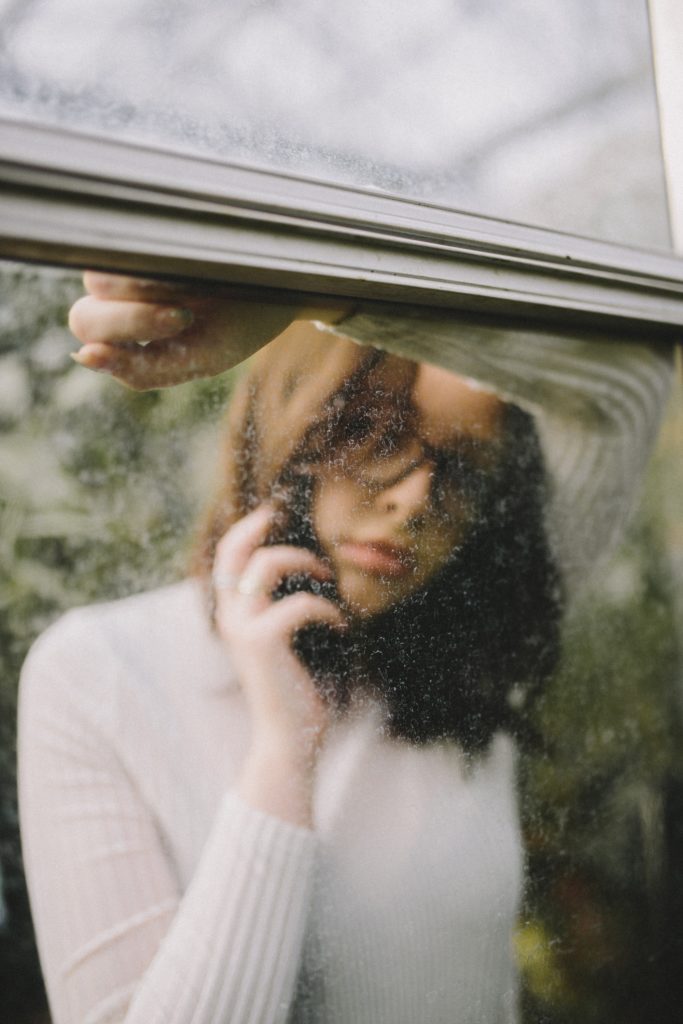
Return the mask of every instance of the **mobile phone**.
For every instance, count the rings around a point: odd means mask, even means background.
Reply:
[[[297,630],[292,639],[292,648],[311,675],[317,687],[326,699],[339,708],[348,702],[350,669],[352,661],[352,646],[348,636],[326,623],[312,623]],[[338,604],[339,597],[335,582],[328,580],[320,581],[306,572],[290,574],[279,585],[273,593],[273,600],[280,600],[290,595],[301,592],[312,593]]]
[[[338,605],[339,599],[335,582],[331,580],[319,580],[309,573],[301,572],[291,574],[283,579],[273,592],[272,597],[275,601],[299,592],[307,592],[324,598]]]

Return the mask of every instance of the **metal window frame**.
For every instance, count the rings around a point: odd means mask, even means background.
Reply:
[[[683,252],[683,80],[680,72],[681,54],[683,50],[683,7],[679,0],[650,0],[648,5],[654,58],[654,66],[663,154],[672,234],[675,246],[679,252]]]
[[[593,328],[678,337],[683,323],[683,261],[672,254],[629,247],[463,212],[372,191],[220,161],[60,127],[0,118],[0,257],[71,266],[174,275],[271,290],[438,307],[555,325],[582,323]]]

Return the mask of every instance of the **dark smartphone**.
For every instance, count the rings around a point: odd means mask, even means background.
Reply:
[[[339,600],[335,582],[330,580],[320,581],[308,573],[301,572],[289,575],[279,584],[272,594],[273,600],[278,600],[290,595],[300,592],[307,592],[324,598],[338,605]]]
[[[347,703],[349,694],[349,682],[352,660],[352,644],[348,635],[325,623],[312,623],[295,632],[292,641],[292,648],[310,673],[321,693],[336,706],[342,706]],[[280,600],[287,596],[300,592],[312,593],[338,604],[340,599],[334,581],[321,581],[306,573],[295,573],[285,578],[273,593],[273,600]]]

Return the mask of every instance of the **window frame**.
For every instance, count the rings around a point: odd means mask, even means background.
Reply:
[[[683,43],[683,8],[677,0],[648,0],[651,41],[654,54],[654,65],[661,138],[667,191],[670,226],[674,247],[679,253],[683,252],[683,81],[680,74],[680,60]]]
[[[0,258],[138,273],[160,273],[277,292],[340,296],[363,301],[402,303],[499,318],[507,329],[519,322],[611,332],[612,337],[633,334],[679,340],[683,323],[683,261],[675,256],[468,213],[357,188],[200,157],[70,129],[0,118],[4,152],[0,156]]]
[[[632,332],[676,338],[683,323],[683,261],[672,253],[642,249],[473,214],[364,189],[197,156],[77,130],[0,117],[3,151],[0,161],[0,258],[75,267],[89,266],[115,271],[174,275],[275,291],[444,308],[509,320]]]

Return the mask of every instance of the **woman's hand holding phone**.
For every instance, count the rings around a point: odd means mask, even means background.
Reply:
[[[191,380],[213,376],[234,366],[268,343],[297,319],[321,319],[334,324],[347,315],[351,307],[341,301],[311,306],[239,298],[231,288],[190,283],[177,283],[89,271],[85,271],[84,282],[87,293],[75,303],[70,312],[69,326],[83,347],[72,356],[80,365],[110,375],[131,389],[140,391],[171,386]]]
[[[287,545],[263,546],[272,526],[273,511],[263,506],[234,525],[221,540],[217,548],[213,575],[216,601],[215,621],[218,631],[227,644],[250,711],[253,731],[250,750],[238,788],[243,798],[253,806],[304,827],[311,827],[311,802],[317,755],[330,721],[330,709],[314,681],[291,646],[295,632],[314,622],[343,630],[346,621],[340,609],[327,598],[308,592],[297,592],[273,601],[273,593],[284,578],[303,573],[323,582],[332,576],[328,566],[310,551]]]

